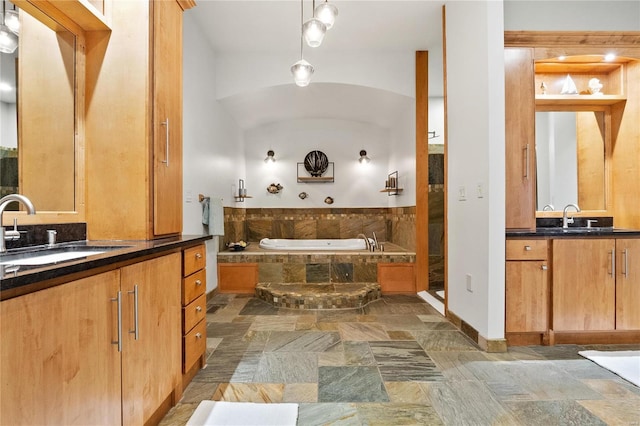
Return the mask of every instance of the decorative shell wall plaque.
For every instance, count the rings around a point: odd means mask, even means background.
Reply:
[[[331,197],[329,196],[325,198],[324,202],[327,204],[332,204],[334,203],[334,199]]]
[[[267,188],[268,193],[272,194],[276,194],[280,192],[283,188],[283,186],[282,185],[278,183],[279,184],[271,183]]]
[[[308,153],[305,157],[304,162],[304,166],[306,170],[310,173],[312,177],[321,177],[327,170],[329,165],[328,158],[322,151],[315,150]]]

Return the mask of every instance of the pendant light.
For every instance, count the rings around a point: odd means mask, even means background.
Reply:
[[[5,53],[13,53],[16,49],[18,45],[18,37],[5,25],[4,20],[4,7],[5,3],[3,2],[2,20],[0,24],[0,52]]]
[[[13,5],[14,9],[10,10],[6,10],[6,5],[3,0],[4,10],[5,8],[4,17],[4,23],[14,34],[19,35],[20,25],[19,17],[18,12]]]
[[[322,42],[327,29],[326,25],[320,20],[315,17],[315,0],[313,0],[313,13],[312,18],[307,21],[303,24],[303,33],[306,43],[311,47],[316,47],[320,46]]]
[[[332,4],[329,4],[327,0],[325,2],[319,5],[315,10],[315,15],[319,20],[325,24],[327,30],[331,29],[335,22],[338,12],[337,7]]]
[[[301,0],[301,26],[300,49],[300,53],[301,59],[295,63],[291,67],[291,72],[294,78],[295,84],[300,87],[304,87],[309,85],[314,69],[312,65],[303,58],[303,25],[304,13],[303,0]]]

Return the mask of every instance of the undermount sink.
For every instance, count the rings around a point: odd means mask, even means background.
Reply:
[[[65,252],[49,254],[42,254],[35,256],[9,260],[4,260],[4,255],[1,260],[0,265],[43,265],[67,261],[103,253],[105,251],[68,251],[70,252]]]
[[[18,265],[32,266],[53,264],[83,258],[100,254],[114,250],[129,247],[127,246],[103,246],[99,245],[93,246],[82,243],[63,244],[52,248],[46,248],[40,247],[33,250],[19,251],[12,253],[7,253],[0,256],[0,265]]]

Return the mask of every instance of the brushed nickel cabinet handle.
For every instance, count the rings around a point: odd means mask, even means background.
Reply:
[[[202,281],[200,280],[196,280],[195,283],[196,286],[200,286],[202,285]]]
[[[541,270],[545,271],[549,269],[548,268],[547,265],[541,265]]]
[[[527,180],[529,176],[528,172],[529,166],[529,144],[526,144],[525,148],[524,149],[524,173],[523,177]]]
[[[200,339],[202,338],[202,334],[200,333],[196,333],[195,335],[196,339]]]
[[[196,306],[195,310],[197,311],[195,312],[202,312],[202,307],[200,306]]]
[[[527,245],[524,247],[525,252],[526,251],[530,251],[532,250],[531,246]]]
[[[166,121],[159,123],[163,126],[165,126],[165,160],[162,161],[162,163],[166,164],[167,167],[169,167],[169,143],[170,135],[169,124],[169,119],[167,116]]]
[[[139,322],[138,299],[138,285],[134,285],[134,289],[133,291],[129,291],[128,294],[133,294],[134,298],[134,330],[130,330],[129,333],[134,335],[135,340],[139,340]]]
[[[117,303],[117,340],[112,342],[112,344],[116,344],[118,348],[118,352],[122,352],[122,298],[122,294],[119,290],[116,298],[112,298],[111,301]]]
[[[628,249],[624,249],[622,252],[623,256],[623,269],[622,273],[625,278],[629,277],[628,276]]]
[[[202,258],[202,255],[200,253],[196,253],[195,256],[196,259],[198,260]]]
[[[610,263],[611,268],[610,269],[609,275],[614,276],[615,276],[615,250],[610,250],[609,253],[611,258]]]

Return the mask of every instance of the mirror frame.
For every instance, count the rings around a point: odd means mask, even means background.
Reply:
[[[583,209],[580,213],[576,213],[577,216],[612,216],[612,207],[611,203],[612,197],[612,167],[611,163],[612,151],[612,118],[611,107],[607,105],[574,105],[569,104],[565,105],[536,105],[535,111],[538,112],[604,112],[604,143],[605,153],[604,158],[605,196],[605,208],[602,210],[587,210]],[[562,210],[546,211],[536,210],[536,218],[553,217],[562,217],[563,213]]]
[[[60,11],[50,3],[39,0],[13,0],[16,6],[37,19],[54,31],[62,27],[73,34],[76,40],[75,47],[75,104],[74,108],[75,128],[74,142],[75,180],[75,209],[71,211],[41,211],[36,204],[37,215],[28,215],[23,211],[6,211],[3,215],[3,226],[7,226],[13,223],[13,219],[17,217],[19,225],[59,223],[86,222],[85,199],[85,143],[84,120],[85,98],[85,31],[76,21]]]

